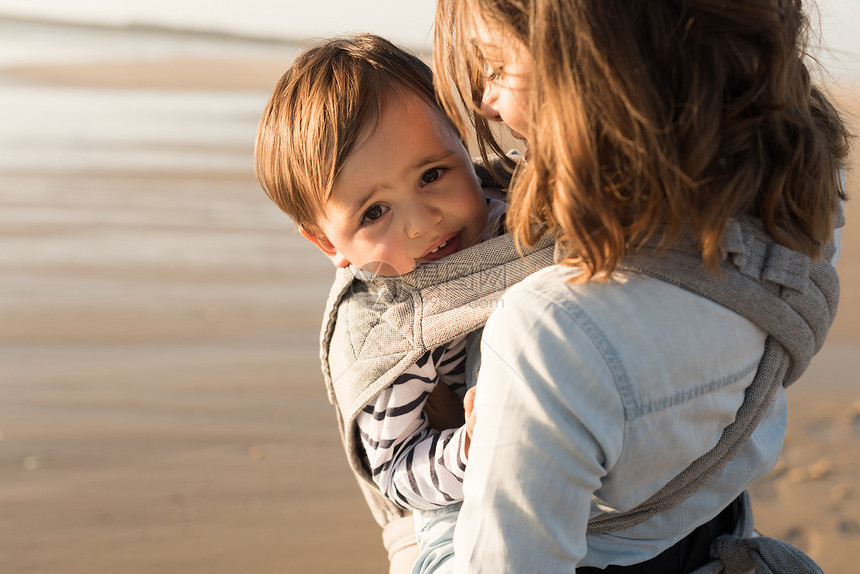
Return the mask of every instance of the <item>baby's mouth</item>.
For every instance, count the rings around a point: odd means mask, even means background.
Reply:
[[[431,254],[438,252],[439,249],[443,248],[448,244],[448,240],[446,240],[436,248],[430,251],[430,255]]]
[[[459,246],[461,241],[461,234],[458,233],[449,237],[440,243],[434,248],[430,250],[420,257],[418,261],[434,261],[442,258],[454,253],[459,250]]]

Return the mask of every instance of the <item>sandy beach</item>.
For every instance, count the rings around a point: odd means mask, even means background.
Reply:
[[[0,68],[3,87],[105,97],[139,95],[144,104],[172,91],[190,99],[201,93],[242,93],[233,121],[244,136],[220,140],[216,132],[197,141],[176,141],[154,151],[208,157],[212,164],[179,161],[141,167],[132,162],[90,161],[81,165],[4,161],[0,172],[0,571],[18,574],[274,573],[380,573],[387,565],[379,534],[346,464],[318,367],[318,327],[333,269],[267,199],[253,177],[252,146],[257,116],[290,58],[181,58],[54,65],[35,64]],[[802,380],[790,389],[789,432],[778,468],[752,488],[758,527],[766,535],[787,539],[807,551],[829,573],[852,573],[860,535],[860,273],[860,205],[849,202],[840,271],[843,283],[839,314],[827,343]],[[860,97],[852,88],[832,88],[857,133],[860,128]],[[849,176],[849,191],[860,189],[856,171]],[[70,138],[68,153],[83,153]]]

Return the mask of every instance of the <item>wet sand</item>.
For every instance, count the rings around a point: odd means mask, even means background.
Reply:
[[[252,149],[234,151],[248,154],[248,170],[181,169],[139,172],[128,168],[34,170],[7,168],[0,171],[0,487],[0,572],[62,574],[380,572],[387,566],[378,531],[347,468],[318,370],[318,326],[333,269],[296,233],[258,187],[250,165]],[[804,378],[790,390],[790,429],[778,468],[752,488],[758,527],[764,534],[788,539],[808,551],[830,573],[851,572],[860,535],[860,300],[860,235],[851,224],[860,218],[860,206],[850,202],[841,270],[843,292],[839,315],[827,344]],[[114,90],[231,89],[230,77],[243,89],[258,89],[262,106],[284,62],[174,60],[163,62],[17,68],[0,71],[6,80]],[[843,89],[838,93],[856,127],[860,109],[855,93]],[[860,189],[860,180],[852,173],[848,190]]]

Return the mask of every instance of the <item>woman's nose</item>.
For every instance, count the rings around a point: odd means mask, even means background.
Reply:
[[[498,91],[493,83],[488,83],[484,90],[481,101],[480,112],[485,118],[491,121],[503,121],[496,105],[498,100]]]

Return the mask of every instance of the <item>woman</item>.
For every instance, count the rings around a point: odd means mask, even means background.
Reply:
[[[455,536],[455,571],[482,572],[688,572],[707,564],[712,540],[735,530],[746,512],[744,490],[776,464],[787,425],[784,386],[795,380],[821,344],[836,308],[834,229],[845,197],[839,178],[848,140],[838,113],[811,83],[804,61],[806,22],[798,0],[439,0],[436,27],[436,62],[439,96],[465,134],[467,122],[458,110],[463,103],[477,130],[483,153],[497,148],[487,122],[500,121],[528,143],[527,161],[515,175],[507,226],[527,245],[548,231],[558,233],[558,265],[538,272],[510,290],[485,327],[464,501]],[[804,308],[796,324],[778,324],[794,297],[813,289],[818,299]],[[778,298],[774,314],[758,302]]]

